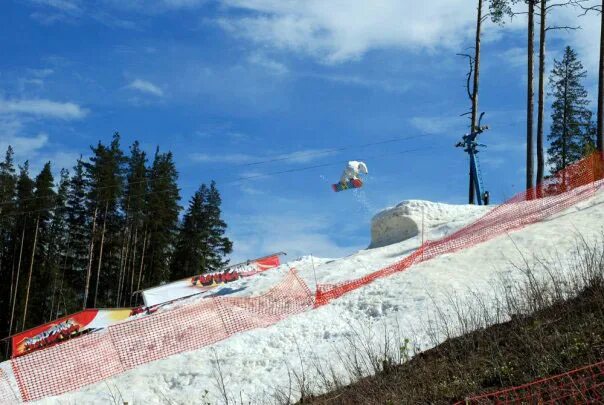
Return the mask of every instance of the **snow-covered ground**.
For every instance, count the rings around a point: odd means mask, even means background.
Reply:
[[[317,364],[346,380],[348,374],[342,354],[352,345],[371,338],[378,347],[383,340],[384,330],[395,331],[400,339],[408,338],[412,346],[427,349],[434,343],[430,324],[437,308],[442,309],[451,305],[451,296],[464,297],[471,290],[481,292],[486,298],[497,296],[502,278],[520,280],[524,275],[513,266],[523,260],[532,261],[534,256],[548,258],[554,255],[562,256],[571,251],[579,233],[588,239],[598,237],[604,223],[604,192],[599,191],[595,196],[542,222],[453,254],[447,254],[416,265],[404,272],[382,279],[345,295],[324,306],[289,318],[270,327],[241,333],[208,347],[177,355],[142,366],[102,382],[62,396],[38,401],[43,404],[88,403],[109,403],[118,392],[129,404],[179,403],[224,403],[220,387],[222,379],[231,398],[256,403],[273,402],[275,392],[287,393],[291,390],[295,399],[301,375],[314,384],[322,380],[316,377]],[[224,286],[207,293],[240,296],[258,295],[268,290],[284,276],[290,267],[295,267],[313,292],[317,281],[321,284],[353,279],[400,260],[414,251],[420,245],[422,237],[421,232],[405,241],[378,248],[363,250],[341,259],[300,258],[278,268]],[[417,212],[424,211],[425,239],[439,239],[483,215],[489,208],[470,206],[454,206],[418,201],[404,203],[418,220]],[[313,389],[322,390],[317,384]]]

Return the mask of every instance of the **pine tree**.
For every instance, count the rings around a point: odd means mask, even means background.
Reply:
[[[147,209],[142,238],[141,260],[137,278],[137,289],[158,284],[160,281],[169,279],[171,257],[178,224],[178,215],[181,208],[178,204],[180,200],[179,190],[177,184],[178,174],[174,165],[172,153],[160,153],[157,148],[149,176],[150,187],[147,200]]]
[[[117,287],[119,252],[120,246],[120,232],[122,225],[122,221],[119,210],[119,202],[122,196],[123,188],[123,167],[125,160],[119,144],[120,140],[120,133],[115,133],[111,143],[108,148],[99,141],[97,147],[90,147],[94,155],[84,165],[89,186],[89,209],[93,214],[93,231],[92,238],[98,239],[96,252],[94,242],[90,246],[89,265],[87,271],[85,294],[85,305],[91,305],[97,308],[97,302],[105,305],[118,291],[112,287]]]
[[[597,145],[597,123],[592,121],[588,125],[581,143],[582,151],[582,158],[590,155],[598,150]]]
[[[206,246],[209,234],[207,206],[208,190],[206,185],[202,184],[200,188],[192,197],[180,227],[171,266],[171,279],[176,280],[202,273],[206,270],[203,264],[203,259],[207,250]]]
[[[70,240],[69,236],[68,221],[68,207],[67,203],[69,188],[69,173],[66,169],[62,169],[60,173],[60,179],[55,200],[55,205],[52,222],[50,228],[49,254],[47,264],[47,272],[50,281],[49,292],[46,296],[44,301],[41,305],[45,311],[45,320],[48,321],[57,317],[58,310],[60,302],[60,298],[65,296],[64,291],[66,286],[65,281],[65,276],[68,260],[68,253]]]
[[[10,305],[14,275],[12,263],[14,244],[13,233],[15,225],[15,202],[17,178],[14,165],[14,153],[12,147],[9,146],[6,152],[4,161],[0,163],[0,281],[0,308],[5,309],[0,311],[0,337],[7,335],[10,311]]]
[[[29,211],[32,210],[34,191],[34,183],[29,174],[29,162],[25,161],[23,165],[19,167],[20,171],[17,182],[16,188],[15,213],[18,213],[16,220],[12,238],[15,242],[14,243],[12,266],[12,271],[14,278],[12,277],[11,287],[9,327],[9,334],[18,329],[20,315],[22,312],[22,304],[25,290],[24,285],[25,281],[24,270],[28,264],[25,252],[29,251],[32,231],[30,216],[35,213]]]
[[[562,61],[555,60],[553,69],[550,78],[551,94],[554,98],[552,105],[552,123],[549,136],[550,146],[548,150],[550,164],[554,171],[559,171],[575,161],[581,158],[586,141],[589,137],[591,118],[592,113],[587,108],[589,102],[586,91],[581,82],[586,73],[574,50],[569,47],[566,47]]]
[[[32,204],[33,212],[35,219],[34,233],[25,291],[25,302],[23,307],[22,330],[29,326],[34,326],[44,322],[42,305],[44,301],[44,297],[48,291],[49,277],[46,266],[48,261],[48,255],[50,235],[49,230],[52,217],[52,210],[55,205],[55,193],[53,189],[54,185],[50,162],[47,162],[38,176],[36,177],[34,197]],[[32,280],[36,284],[30,298]],[[30,305],[37,309],[30,313]],[[37,271],[34,275],[34,267]]]
[[[184,216],[179,232],[172,263],[171,279],[175,280],[196,274],[219,270],[227,265],[229,261],[225,259],[226,255],[232,252],[232,242],[225,236],[226,224],[221,217],[221,197],[213,180],[209,189],[204,183],[191,199],[188,209]]]
[[[67,197],[67,225],[69,232],[69,237],[66,250],[67,262],[65,270],[64,287],[60,292],[58,308],[60,307],[63,312],[73,312],[81,308],[83,299],[86,280],[86,273],[88,265],[88,255],[91,238],[91,220],[88,215],[87,185],[82,157],[81,155],[73,169],[73,174],[70,179]]]
[[[229,260],[225,259],[226,255],[232,252],[232,242],[224,235],[227,227],[226,223],[221,219],[221,197],[214,181],[212,181],[210,187],[207,198],[206,205],[208,232],[207,249],[204,264],[206,271],[212,271],[217,270],[227,265]]]
[[[148,190],[147,167],[146,169],[147,160],[145,152],[140,149],[139,141],[137,141],[130,147],[130,156],[128,160],[127,179],[122,207],[126,217],[126,225],[124,229],[122,244],[122,250],[120,256],[120,271],[118,283],[118,292],[116,305],[128,305],[134,289],[134,277],[135,273],[134,269],[137,268],[137,254],[142,246],[138,239],[143,232],[144,217],[146,208],[146,201]]]

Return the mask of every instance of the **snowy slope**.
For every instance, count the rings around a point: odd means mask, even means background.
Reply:
[[[413,266],[408,270],[349,293],[325,306],[292,317],[265,329],[258,329],[233,336],[212,346],[170,357],[132,370],[103,382],[63,396],[39,401],[44,404],[75,403],[107,403],[118,390],[129,404],[166,403],[166,397],[173,403],[183,404],[204,402],[223,403],[217,376],[219,366],[225,383],[232,398],[270,403],[276,391],[289,392],[290,385],[296,397],[297,377],[304,374],[307,380],[319,383],[321,378],[313,378],[317,362],[343,377],[348,375],[341,357],[352,343],[361,341],[355,336],[374,334],[375,346],[383,340],[384,329],[397,332],[399,339],[408,338],[412,345],[425,349],[433,345],[430,324],[436,308],[449,308],[451,296],[465,298],[470,290],[479,291],[487,297],[495,297],[502,278],[521,279],[523,274],[515,269],[513,263],[520,263],[523,257],[530,262],[534,255],[547,258],[555,254],[564,256],[574,245],[579,232],[588,239],[596,237],[604,223],[604,192],[599,191],[596,196],[542,222],[454,254],[448,254]],[[421,234],[408,240],[380,248],[363,250],[344,258],[333,260],[304,257],[288,264],[297,269],[304,280],[314,290],[315,276],[319,283],[332,283],[358,277],[397,261],[412,253],[420,244]],[[486,208],[467,206],[449,206],[416,201],[412,205],[423,208],[425,217],[432,216],[439,219],[426,223],[426,239],[436,239],[461,227],[484,213]],[[257,295],[267,290],[286,274],[288,266],[284,266],[215,290],[210,294]]]

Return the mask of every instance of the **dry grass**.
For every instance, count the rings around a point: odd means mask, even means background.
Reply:
[[[335,387],[329,393],[316,397],[304,396],[300,402],[322,404],[361,404],[448,403],[463,399],[468,395],[526,383],[545,376],[552,375],[602,360],[604,356],[604,237],[591,244],[579,237],[571,262],[567,263],[559,258],[531,261],[523,259],[516,268],[524,274],[523,281],[514,283],[502,279],[503,294],[494,301],[477,292],[470,292],[471,302],[454,297],[449,297],[448,308],[441,308],[430,324],[429,335],[437,347],[420,353],[408,347],[409,340],[399,340],[398,345],[404,355],[393,357],[391,350],[372,351],[358,339],[352,347],[353,351],[341,357],[349,373],[346,379],[356,382],[346,386],[341,382],[345,379],[333,377],[329,384],[321,385]],[[359,357],[368,359],[368,363],[356,361]],[[409,361],[406,356],[407,352],[414,356]],[[362,377],[372,372],[373,377]]]

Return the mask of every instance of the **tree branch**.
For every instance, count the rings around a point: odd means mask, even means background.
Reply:
[[[584,16],[588,13],[592,11],[595,11],[601,13],[603,12],[602,7],[601,5],[585,6],[582,4],[587,0],[572,0],[573,5],[577,6],[583,10],[583,13],[579,16]]]
[[[582,29],[581,26],[572,27],[568,26],[552,26],[546,28],[546,31],[555,30],[578,30]]]
[[[567,0],[567,1],[559,3],[554,3],[547,6],[546,7],[546,11],[548,11],[553,8],[557,7],[561,7],[571,5],[578,5],[587,1],[589,0]]]
[[[472,56],[468,54],[462,54],[458,53],[457,56],[467,57],[469,62],[469,70],[466,76],[467,82],[465,87],[466,87],[467,94],[471,102],[473,99],[472,94],[470,90],[470,84],[472,76],[474,72],[474,60]]]

